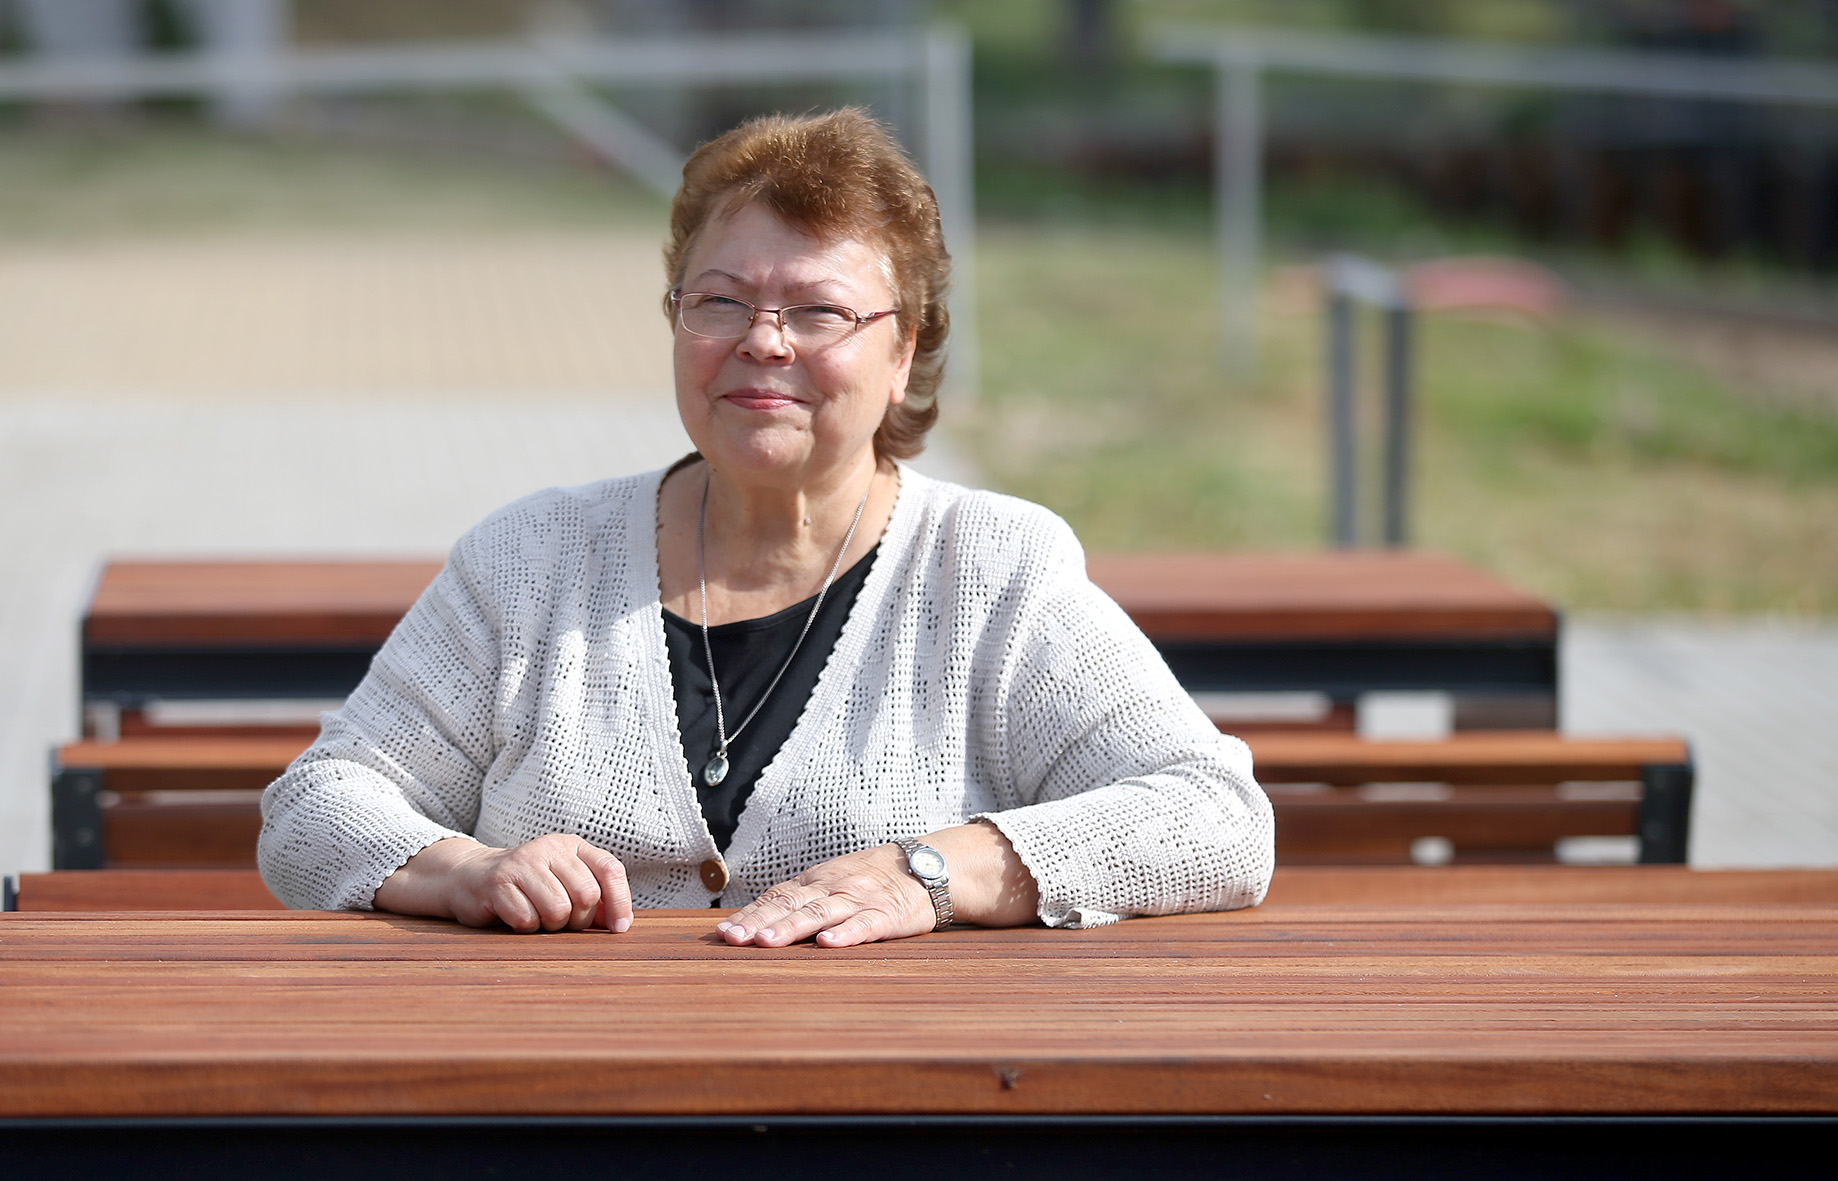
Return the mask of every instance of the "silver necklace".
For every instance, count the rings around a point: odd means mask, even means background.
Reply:
[[[725,781],[730,769],[728,750],[730,745],[758,714],[788,669],[809,632],[840,567],[860,520],[873,485],[872,478],[855,511],[851,524],[796,642],[775,676],[755,705],[731,735],[726,730],[722,699],[716,675],[709,635],[704,548],[706,509],[710,482],[706,478],[698,516],[697,545],[702,637],[717,717],[718,747],[703,769],[703,781],[711,788]]]

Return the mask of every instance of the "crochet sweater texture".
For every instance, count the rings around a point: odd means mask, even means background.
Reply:
[[[655,531],[660,472],[535,493],[496,512],[457,542],[445,568],[399,624],[344,707],[324,716],[321,736],[264,794],[259,860],[267,885],[290,907],[369,909],[379,883],[427,844],[461,834],[504,848],[553,832],[573,833],[621,857],[638,907],[739,906],[820,860],[985,816],[1007,836],[1039,885],[1040,917],[1051,926],[1093,926],[1133,915],[1239,908],[1261,900],[1273,866],[1273,821],[1244,743],[1216,732],[1130,619],[1085,577],[1082,549],[1062,520],[1029,502],[931,480],[902,466],[901,489],[877,558],[795,729],[759,778],[724,858],[732,876],[718,903],[700,881],[698,866],[717,857],[682,751],[662,625]]]

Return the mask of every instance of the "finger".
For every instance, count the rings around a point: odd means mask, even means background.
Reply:
[[[565,921],[566,930],[580,930],[589,925],[597,914],[601,900],[601,889],[596,875],[574,850],[568,850],[552,860],[549,867],[566,893],[569,904],[569,912]]]
[[[521,898],[533,917],[522,925],[512,925],[521,932],[560,930],[567,922],[574,906],[565,887],[546,865],[524,867],[506,885],[500,896],[515,907],[515,898]]]
[[[599,889],[598,923],[609,930],[622,933],[630,928],[635,916],[629,881],[623,863],[612,853],[584,842],[579,855],[596,879]]]
[[[770,889],[722,923],[717,924],[717,928],[731,944],[749,943],[760,930],[770,928],[810,899],[814,894],[794,881],[781,884]]]
[[[490,884],[481,896],[482,921],[474,925],[486,925],[493,918],[521,934],[540,929],[541,914],[514,878],[506,878]]]
[[[823,894],[788,912],[769,925],[762,926],[753,936],[753,942],[761,946],[785,946],[811,936],[819,931],[842,921],[855,912],[856,904],[837,894]]]
[[[815,942],[824,947],[836,948],[901,937],[906,933],[895,930],[889,916],[884,912],[876,910],[860,910],[816,934]]]

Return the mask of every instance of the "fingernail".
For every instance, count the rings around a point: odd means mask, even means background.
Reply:
[[[633,921],[630,916],[625,916],[615,920],[612,928],[615,933],[623,933],[629,930]]]
[[[768,927],[762,929],[757,933],[759,938],[765,938],[769,939],[775,937],[775,932],[773,928]]]

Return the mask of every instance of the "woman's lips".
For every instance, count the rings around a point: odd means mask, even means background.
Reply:
[[[743,408],[754,410],[771,410],[787,408],[796,404],[796,399],[785,394],[759,390],[742,390],[732,392],[723,396],[725,400]]]

